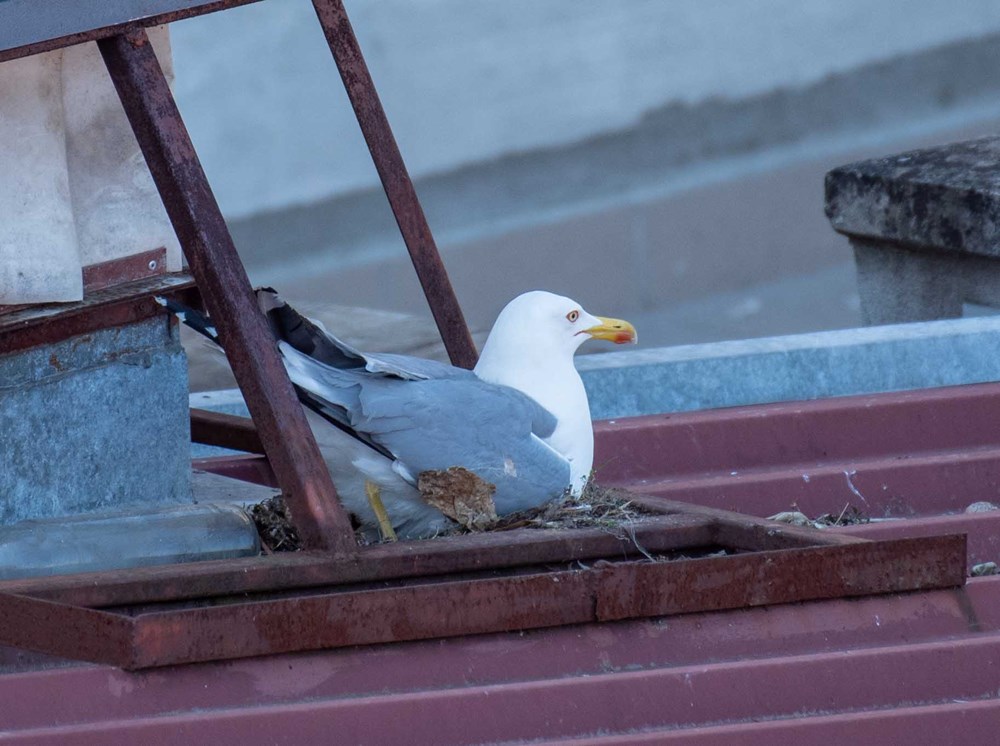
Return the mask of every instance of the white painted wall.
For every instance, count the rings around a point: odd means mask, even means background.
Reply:
[[[567,144],[630,125],[650,111],[673,102],[696,103],[713,97],[740,98],[783,87],[806,86],[834,72],[1000,31],[1000,3],[980,0],[946,3],[936,0],[760,0],[419,0],[352,0],[347,6],[407,163],[415,177],[446,171],[521,151]],[[314,201],[374,185],[377,179],[308,0],[270,0],[262,3],[173,25],[177,98],[224,209],[231,218]]]

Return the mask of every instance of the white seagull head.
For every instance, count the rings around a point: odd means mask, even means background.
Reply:
[[[591,315],[577,302],[569,298],[544,291],[532,291],[523,294],[510,301],[497,318],[483,351],[483,357],[488,360],[498,353],[507,361],[520,359],[537,363],[541,360],[551,360],[563,363],[570,360],[582,343],[590,339],[601,339],[619,344],[637,341],[635,328],[628,321]]]

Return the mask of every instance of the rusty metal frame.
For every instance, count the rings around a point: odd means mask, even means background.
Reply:
[[[654,498],[632,497],[658,515],[635,524],[626,538],[602,530],[544,531],[531,529],[374,546],[351,558],[313,552],[0,583],[0,643],[132,669],[343,646],[526,629],[813,600],[958,587],[965,581],[965,535],[955,535],[876,542],[776,524]],[[675,556],[721,549],[729,554],[691,559]],[[645,555],[674,555],[673,560],[649,561]]]
[[[214,318],[252,416],[252,421],[196,411],[191,414],[194,439],[268,455],[260,468],[281,487],[309,552],[0,583],[0,642],[46,653],[136,668],[329,647],[523,629],[819,599],[953,587],[964,583],[966,548],[964,535],[878,542],[803,529],[656,498],[629,496],[652,514],[620,537],[598,529],[563,531],[519,530],[359,548],[253,296],[248,280],[144,28],[187,16],[181,11],[0,52],[0,61],[88,40],[96,40],[186,256],[204,304]],[[417,273],[452,360],[458,365],[474,365],[476,351],[341,0],[312,0]],[[50,338],[143,318],[158,312],[150,297],[155,292],[196,293],[186,276],[168,276],[99,291],[54,320],[45,310],[11,314],[0,329],[5,345],[31,346]],[[246,0],[230,0],[194,8],[188,15],[243,5]],[[649,561],[650,554],[667,555],[671,561]],[[727,556],[702,556],[722,548]]]

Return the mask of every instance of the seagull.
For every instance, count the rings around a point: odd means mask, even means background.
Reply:
[[[627,321],[591,315],[572,299],[543,291],[526,292],[513,300],[500,312],[473,371],[426,359],[397,354],[360,352],[297,312],[271,288],[257,289],[257,300],[268,321],[345,508],[359,524],[364,538],[425,538],[448,531],[455,523],[421,494],[421,476],[460,468],[490,486],[497,516],[536,507],[566,494],[579,497],[591,473],[594,443],[588,398],[572,357],[586,340],[597,339],[620,344],[637,342],[636,329]],[[183,322],[209,336],[199,325],[215,332],[209,321],[165,301]]]

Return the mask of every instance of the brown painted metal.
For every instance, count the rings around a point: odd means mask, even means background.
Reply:
[[[83,291],[84,299],[95,292],[114,286],[151,278],[166,274],[166,248],[160,248],[83,267],[82,272]],[[11,313],[37,307],[39,304],[0,304],[0,315]]]
[[[996,684],[995,662],[1000,658],[1000,578],[973,579],[964,589],[817,602],[594,625],[351,648],[128,673],[101,665],[0,673],[0,701],[17,703],[17,707],[0,708],[0,724],[7,737],[71,741],[77,733],[99,743],[154,743],[169,739],[325,742],[335,722],[339,741],[388,744],[513,742],[520,738],[570,738],[598,731],[632,742],[637,730],[662,728],[694,737],[729,722],[729,738],[707,742],[740,743],[743,732],[787,716],[804,734],[804,743],[858,743],[857,738],[829,738],[831,717],[858,720],[873,714],[892,720],[896,730],[867,742],[953,743],[957,738],[920,738],[933,723],[908,714],[913,702],[965,707],[994,703]],[[972,743],[992,743],[994,729],[981,731],[967,718],[947,722]]]
[[[112,286],[158,276],[166,273],[166,249],[161,247],[156,249],[83,267],[82,273],[83,277],[84,294]]]
[[[212,473],[263,486],[277,488],[278,484],[274,474],[265,456],[257,454],[220,457],[205,457],[192,460],[192,468],[198,470]]]
[[[755,551],[782,548],[795,548],[822,545],[856,544],[857,539],[847,536],[818,531],[810,527],[799,527],[698,505],[645,495],[633,495],[631,501],[653,512],[699,516],[712,521],[715,528],[715,539],[718,544],[743,550]]]
[[[833,528],[828,530],[842,535],[873,540],[877,540],[907,537],[924,537],[944,534],[963,533],[967,536],[967,564],[971,566],[987,562],[1000,562],[1000,509],[988,512],[966,513],[947,515],[932,515],[902,519],[892,519]]]
[[[602,621],[641,616],[656,616],[728,608],[743,608],[778,603],[896,592],[911,590],[961,586],[965,579],[965,535],[935,537],[807,548],[782,552],[757,552],[739,556],[739,562],[727,562],[728,558],[707,558],[696,562],[632,564],[609,580],[597,599],[597,618]]]
[[[200,409],[194,408],[190,409],[191,437],[192,442],[210,445],[251,453],[264,454],[264,449],[252,420],[248,418]]]
[[[398,147],[342,2],[338,0],[313,0],[313,4],[348,94],[411,259],[452,363],[465,368],[473,368],[478,358],[475,346]]]
[[[174,273],[114,286],[87,294],[81,303],[34,305],[0,316],[0,355],[45,344],[51,344],[74,336],[86,334],[105,328],[123,325],[162,315],[163,309],[152,299],[156,295],[167,296],[189,304],[195,301],[197,294],[192,278],[185,273]]]
[[[971,502],[996,500],[1000,486],[1000,384],[992,383],[924,390],[849,397],[813,402],[794,402],[673,415],[652,416],[599,424],[594,428],[600,481],[647,494],[764,516],[796,508],[811,517],[853,509],[873,519],[962,512]]]
[[[131,18],[126,22],[96,28],[81,32],[49,39],[45,39],[19,47],[4,50],[0,50],[0,62],[38,54],[91,41],[95,41],[123,33],[137,26],[148,28],[158,26],[201,15],[257,2],[261,0],[218,0],[220,1],[174,11],[141,17],[141,9],[137,9],[137,17]]]
[[[594,621],[593,571],[536,574],[498,579],[421,583],[417,585],[343,593],[309,595],[258,603],[206,607],[170,612],[141,614],[136,617],[135,668],[141,668],[215,659],[239,658],[282,652],[552,626]]]
[[[741,407],[620,419],[595,424],[595,464],[602,483],[648,480],[681,479],[685,475],[740,476],[747,472],[801,465],[806,472],[812,467],[862,457],[870,460],[945,451],[970,451],[1000,444],[1000,383],[978,384]]]
[[[349,553],[357,549],[348,517],[336,497],[336,492],[283,365],[272,336],[256,304],[246,273],[144,29],[139,28],[120,35],[99,40],[98,45],[205,302],[220,332],[231,365],[280,482],[301,537],[308,546]]]

